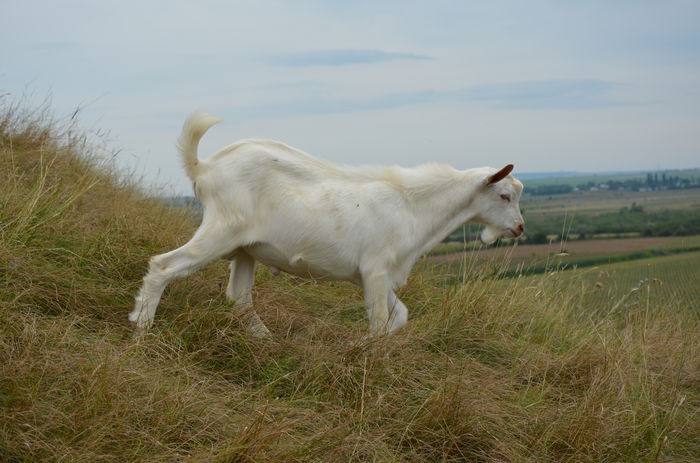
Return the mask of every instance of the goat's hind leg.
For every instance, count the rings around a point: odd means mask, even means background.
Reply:
[[[152,325],[160,299],[165,288],[173,279],[187,276],[205,264],[228,253],[237,247],[236,243],[232,243],[232,236],[223,229],[217,228],[201,227],[189,242],[177,249],[170,252],[152,257],[149,262],[149,269],[143,280],[143,284],[136,298],[134,310],[129,314],[129,320],[135,323],[140,330],[146,330]]]
[[[226,295],[228,299],[234,302],[235,306],[250,308],[249,329],[250,333],[255,337],[261,338],[270,337],[270,332],[259,317],[257,313],[252,309],[253,304],[251,291],[254,283],[255,271],[255,260],[243,250],[238,250],[234,252],[230,262],[230,275],[228,284],[226,290]]]

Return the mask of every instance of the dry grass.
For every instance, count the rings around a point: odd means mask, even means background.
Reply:
[[[350,461],[403,462],[620,462],[696,462],[700,451],[697,409],[700,405],[700,325],[697,315],[672,307],[634,306],[606,314],[580,307],[576,285],[562,285],[552,276],[510,280],[507,286],[472,268],[464,284],[446,285],[444,276],[425,270],[417,272],[400,295],[411,311],[410,325],[394,337],[363,341],[366,327],[359,290],[349,285],[320,283],[283,276],[274,278],[260,268],[255,294],[260,314],[273,333],[273,341],[249,338],[239,313],[226,302],[219,284],[226,278],[224,263],[216,263],[167,289],[151,334],[135,342],[126,319],[149,256],[180,245],[196,226],[185,212],[167,209],[109,171],[84,139],[44,115],[6,107],[0,116],[0,178],[6,192],[0,202],[0,461],[153,462],[327,462]]]

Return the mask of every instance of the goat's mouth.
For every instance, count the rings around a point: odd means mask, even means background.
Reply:
[[[486,226],[482,231],[480,237],[480,241],[484,244],[488,245],[492,244],[500,238],[516,238],[522,235],[524,231],[524,226],[517,224],[516,223],[516,227],[493,228]]]
[[[523,234],[523,230],[522,229],[508,228],[507,230],[510,236],[508,237],[512,238],[516,238]]]

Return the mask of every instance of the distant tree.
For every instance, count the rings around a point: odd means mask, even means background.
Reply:
[[[573,191],[573,187],[568,184],[559,184],[557,185],[541,185],[531,189],[527,191],[533,195],[549,195],[562,194],[569,193]]]
[[[529,244],[545,244],[549,242],[547,233],[546,233],[542,231],[537,231],[531,235],[527,235],[526,238],[526,242]]]

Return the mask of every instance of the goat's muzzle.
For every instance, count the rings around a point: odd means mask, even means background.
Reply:
[[[523,223],[519,223],[516,228],[510,228],[508,229],[512,236],[513,238],[518,237],[522,235],[524,231],[524,225]]]

